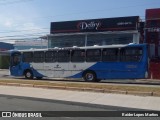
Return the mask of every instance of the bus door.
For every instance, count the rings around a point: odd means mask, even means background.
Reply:
[[[81,50],[72,50],[71,55],[71,61],[69,65],[69,70],[71,75],[70,76],[77,78],[79,78],[83,75],[78,74],[80,73],[84,70],[85,70],[87,66],[85,60],[85,50],[83,49]]]
[[[69,70],[68,70],[70,59],[70,51],[68,50],[60,50],[59,52],[58,50],[57,57],[57,61],[54,65],[54,69],[53,67],[54,71],[54,77],[68,77],[69,75]]]
[[[20,64],[21,62],[21,53],[17,52],[13,53],[11,55],[10,70],[11,75],[18,76],[18,75],[22,75],[22,72]]]
[[[46,76],[50,77],[54,77],[54,71],[55,67],[54,69],[57,60],[57,56],[55,55],[57,55],[57,51],[46,51],[45,54],[45,58],[44,69],[46,72]]]
[[[44,61],[45,63],[44,54],[45,56],[44,51],[35,51],[33,55],[34,61],[32,64],[33,68],[37,71],[38,74],[45,76],[45,72],[46,73],[44,69]]]

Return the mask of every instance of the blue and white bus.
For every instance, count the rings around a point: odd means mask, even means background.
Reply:
[[[11,54],[10,72],[12,76],[25,76],[25,78],[30,79],[36,78],[40,79],[44,77],[59,78],[82,78],[86,81],[95,81],[97,82],[103,79],[132,79],[147,78],[148,74],[148,65],[147,44],[129,44],[127,45],[116,45],[98,46],[82,47],[64,48],[44,49],[38,50],[34,49],[19,51],[12,51]]]

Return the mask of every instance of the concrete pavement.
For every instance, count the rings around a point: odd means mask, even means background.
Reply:
[[[0,86],[0,94],[11,95],[20,96],[37,98],[41,98],[55,100],[59,100],[75,102],[85,103],[101,105],[106,105],[117,106],[121,107],[134,108],[150,110],[160,110],[160,97],[142,96],[126,95],[118,94],[100,93],[88,92],[74,91],[66,90],[48,89],[39,88],[25,87],[7,86]]]

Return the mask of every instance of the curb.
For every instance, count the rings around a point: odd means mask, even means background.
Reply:
[[[34,87],[34,85],[32,84],[20,84],[20,87]]]
[[[6,85],[8,84],[4,82],[0,82],[0,85]]]
[[[153,92],[144,92],[132,91],[127,91],[127,94],[133,95],[144,96],[153,96]]]
[[[63,90],[67,88],[64,86],[48,86],[49,89],[62,89]]]
[[[0,82],[0,85],[9,86],[25,87],[30,87],[39,88],[50,89],[54,89],[67,90],[82,91],[87,92],[91,92],[106,93],[121,94],[127,95],[131,95],[144,96],[160,96],[160,93],[152,92],[147,92],[131,91],[125,91],[117,90],[101,89],[88,88],[80,87],[70,87],[66,85],[64,86],[61,85],[59,86],[43,85],[29,84],[14,83]]]
[[[122,94],[127,94],[127,91],[115,90],[111,90],[105,89],[104,91],[105,93],[109,93]]]
[[[7,86],[20,86],[20,83],[6,83]]]

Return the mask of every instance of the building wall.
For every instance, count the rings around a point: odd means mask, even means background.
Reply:
[[[160,68],[159,70],[160,66],[160,8],[156,9],[147,9],[146,12],[146,19],[145,32],[146,42],[149,46],[149,55],[150,59],[149,64],[149,78],[154,79],[160,79]]]
[[[156,9],[147,9],[146,12],[146,41],[150,46],[150,57],[152,58],[156,57],[160,57],[160,8]]]

